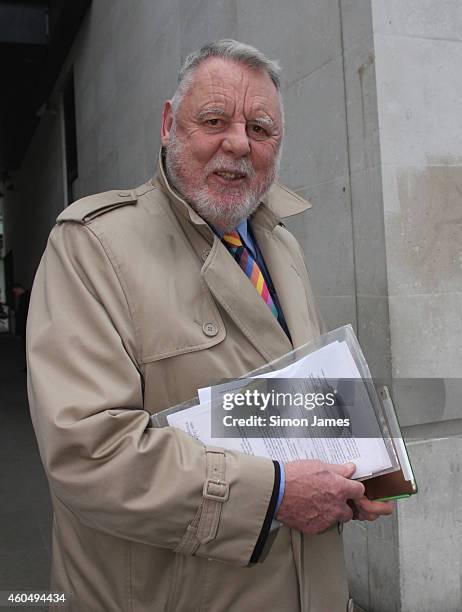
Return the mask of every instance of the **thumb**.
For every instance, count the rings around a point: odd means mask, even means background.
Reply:
[[[356,465],[352,462],[348,462],[348,463],[337,465],[335,467],[336,469],[332,471],[334,471],[340,475],[346,478],[351,478],[355,472],[356,470]]]

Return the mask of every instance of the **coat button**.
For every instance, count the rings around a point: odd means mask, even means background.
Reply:
[[[218,328],[216,324],[212,322],[206,322],[208,323],[204,323],[202,328],[205,335],[211,337],[215,337],[218,333]]]
[[[201,258],[203,262],[205,262],[210,254],[211,250],[210,248],[206,248],[208,249],[204,249],[201,253]]]

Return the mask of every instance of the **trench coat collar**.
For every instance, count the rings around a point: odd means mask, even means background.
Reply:
[[[268,229],[272,229],[280,223],[281,219],[302,213],[312,207],[309,202],[279,183],[274,183],[268,192],[262,199],[261,204],[255,213],[251,217],[252,220],[265,225]],[[195,224],[209,227],[205,220],[197,214],[194,210],[170,184],[166,175],[164,164],[163,148],[161,147],[158,158],[157,171],[152,183],[157,182],[161,188],[169,197],[173,201],[178,212]]]
[[[211,247],[201,269],[201,274],[213,295],[268,363],[309,340],[307,334],[312,327],[306,313],[306,297],[303,283],[297,271],[292,256],[275,232],[281,218],[301,213],[311,207],[309,203],[281,185],[274,184],[255,213],[251,216],[250,221],[276,290],[291,335],[292,343],[266,304],[256,293],[254,287],[243,275],[240,267],[210,227],[170,185],[165,174],[161,150],[155,181],[166,194],[175,210],[186,222],[194,224],[199,232],[207,241]]]

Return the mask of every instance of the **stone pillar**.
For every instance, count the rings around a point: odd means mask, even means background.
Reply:
[[[414,498],[398,502],[396,515],[373,525],[351,525],[345,531],[351,589],[359,604],[370,612],[427,612],[440,611],[455,612],[462,609],[462,520],[460,516],[462,497],[462,420],[461,403],[462,344],[461,340],[462,286],[462,80],[462,5],[456,0],[440,2],[433,0],[346,0],[342,5],[345,77],[353,221],[358,333],[375,375],[391,377],[395,401],[421,491]]]

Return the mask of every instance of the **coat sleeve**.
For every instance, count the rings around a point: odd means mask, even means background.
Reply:
[[[102,244],[88,226],[73,222],[57,224],[53,230],[36,276],[32,293],[27,338],[29,403],[42,459],[53,495],[85,525],[121,538],[246,566],[249,562],[263,528],[275,485],[275,470],[270,460],[220,449],[224,460],[224,480],[230,486],[227,500],[214,503],[213,494],[219,492],[211,483],[212,499],[204,503],[204,484],[210,473],[209,457],[214,458],[202,444],[175,428],[150,428],[150,415],[143,405],[142,380],[137,361],[136,329],[121,285]],[[203,518],[200,508],[205,508],[206,520],[214,513],[217,527],[193,547],[185,544]]]

